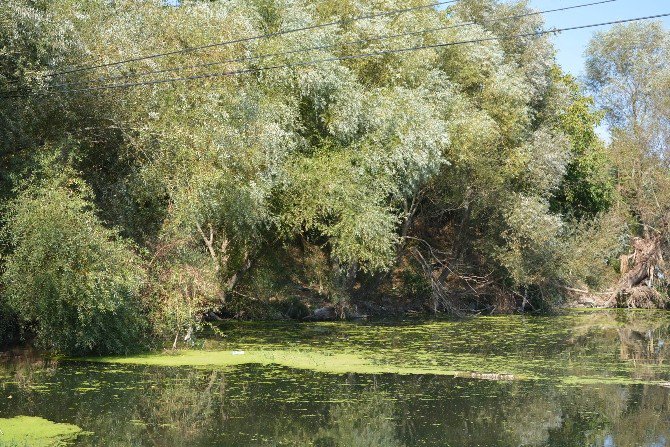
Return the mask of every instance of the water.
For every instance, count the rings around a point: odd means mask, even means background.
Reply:
[[[125,364],[43,360],[30,357],[10,362],[0,369],[0,419],[23,415],[76,425],[90,433],[78,437],[73,445],[84,446],[445,446],[544,446],[651,447],[670,445],[670,356],[670,313],[638,311],[630,312],[577,312],[551,317],[488,317],[459,322],[405,322],[398,324],[311,323],[307,324],[224,324],[221,335],[210,335],[203,348],[227,353],[244,350],[245,354],[226,358],[207,353],[210,365],[186,366],[191,357],[167,357],[175,366],[157,366],[164,356],[129,358]],[[273,352],[278,363],[294,365],[289,367],[266,362],[255,352]]]

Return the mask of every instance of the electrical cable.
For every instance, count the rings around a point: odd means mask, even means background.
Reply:
[[[186,66],[173,66],[162,69],[145,71],[112,76],[105,76],[90,80],[52,84],[50,88],[69,87],[83,85],[94,85],[100,82],[105,82],[123,79],[139,78],[144,76],[204,68],[231,63],[236,63],[256,60],[279,56],[283,56],[314,51],[321,51],[342,46],[348,46],[424,34],[479,24],[487,24],[544,14],[571,10],[615,2],[619,0],[602,0],[594,2],[553,9],[540,11],[535,11],[492,19],[479,22],[466,22],[458,24],[432,28],[417,31],[379,36],[345,42],[336,43],[285,51],[223,60]],[[17,90],[7,93],[14,93],[19,91]]]
[[[49,74],[46,76],[53,77],[101,68],[123,65],[124,64],[173,55],[193,52],[211,48],[275,37],[298,32],[311,30],[351,23],[357,21],[402,14],[413,11],[435,7],[458,2],[459,0],[442,0],[436,2],[405,8],[386,11],[345,19],[280,31],[220,42],[191,47],[160,53],[151,54],[112,62],[75,68]]]
[[[338,57],[333,57],[288,64],[283,64],[223,72],[219,72],[176,78],[167,78],[149,81],[131,83],[111,84],[89,88],[61,90],[57,92],[44,92],[39,95],[48,95],[56,93],[73,93],[128,88],[140,86],[146,86],[177,82],[207,79],[219,77],[226,77],[243,74],[286,68],[291,68],[315,65],[328,62],[352,60],[391,54],[397,54],[428,49],[435,49],[459,45],[497,41],[528,37],[536,37],[544,35],[611,25],[621,24],[660,18],[669,17],[670,13],[656,15],[583,25],[504,36],[500,36],[460,41],[439,43],[427,45],[384,50]],[[5,96],[2,98],[17,98],[25,95],[16,95],[14,96]]]

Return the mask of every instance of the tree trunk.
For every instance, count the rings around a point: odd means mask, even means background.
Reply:
[[[664,260],[662,255],[661,238],[654,236],[642,238],[635,238],[632,243],[634,252],[620,257],[621,269],[621,278],[617,288],[607,304],[613,306],[631,308],[652,308],[665,307],[668,299],[655,289],[654,285],[663,280]]]

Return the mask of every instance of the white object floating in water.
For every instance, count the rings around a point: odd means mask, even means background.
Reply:
[[[237,351],[232,351],[232,355],[244,355],[245,353],[245,351],[239,350],[235,350]]]

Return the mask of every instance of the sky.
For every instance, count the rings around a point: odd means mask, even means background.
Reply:
[[[562,12],[546,14],[545,19],[547,28],[559,28],[618,20],[622,19],[670,13],[670,0],[618,0],[611,3]],[[567,31],[552,38],[557,49],[557,60],[564,70],[580,78],[584,73],[584,53],[589,41],[597,31],[608,30],[608,26],[583,30]],[[530,0],[531,6],[539,10],[553,9],[568,6],[589,3],[589,0]],[[665,23],[666,28],[670,29],[670,16],[660,20]]]

